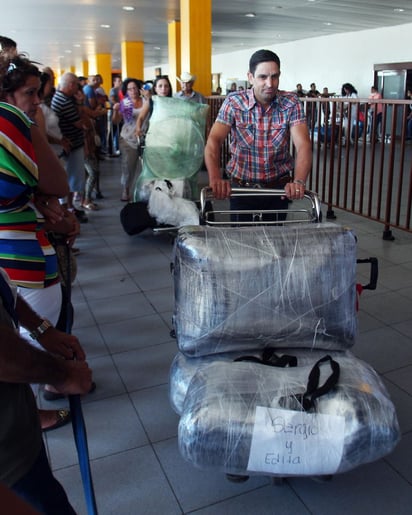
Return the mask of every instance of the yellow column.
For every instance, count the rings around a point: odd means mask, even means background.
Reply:
[[[195,84],[194,89],[207,96],[211,95],[211,47],[212,39],[211,35],[212,25],[212,0],[180,0],[181,22],[181,72],[186,71],[196,75],[197,79]]]
[[[111,54],[96,54],[96,72],[102,76],[103,80],[103,84],[102,86],[108,96],[110,90],[112,86],[112,59]]]
[[[171,82],[174,92],[176,93],[178,84],[176,78],[180,75],[181,71],[181,23],[178,21],[174,21],[169,23],[168,28],[168,52],[169,74],[169,78]]]
[[[82,72],[78,75],[86,77],[89,75],[89,62],[87,61],[83,61],[82,64]]]
[[[69,70],[70,72],[75,74],[76,72],[76,68],[73,64],[71,67],[70,65],[70,70]]]
[[[143,80],[144,74],[144,43],[141,41],[136,42],[126,41],[121,42],[122,77],[124,78],[131,77]]]

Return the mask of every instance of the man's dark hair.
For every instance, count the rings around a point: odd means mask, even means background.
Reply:
[[[280,60],[277,54],[269,50],[262,49],[257,51],[250,57],[249,64],[249,71],[253,76],[259,63],[272,61],[276,63],[280,67]]]
[[[13,40],[12,39],[5,36],[0,36],[0,51],[3,51],[16,50],[17,46],[17,43]]]

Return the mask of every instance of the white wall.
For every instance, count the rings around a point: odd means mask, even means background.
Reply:
[[[310,83],[315,82],[319,91],[326,86],[330,92],[340,93],[342,84],[346,82],[352,83],[358,91],[360,97],[368,97],[373,80],[373,64],[399,62],[412,62],[412,50],[409,44],[412,27],[412,23],[397,26],[307,39],[294,42],[265,46],[279,55],[281,62],[281,76],[280,89],[294,90],[298,82],[302,83],[304,89],[309,89]],[[249,59],[252,53],[260,48],[244,50],[212,57],[212,73],[221,73],[221,83],[224,90],[227,81],[236,78],[240,80],[246,80]],[[153,68],[145,69],[145,79],[153,78]],[[163,74],[168,74],[168,63],[161,66]]]
[[[326,85],[331,92],[340,92],[343,82],[349,82],[353,84],[361,97],[368,97],[373,80],[373,64],[382,63],[412,61],[412,49],[404,43],[409,40],[412,29],[412,23],[393,27],[356,32],[314,38],[276,45],[268,45],[267,48],[277,53],[280,57],[282,74],[280,85],[281,89],[291,90],[295,89],[297,83],[301,82],[304,89],[309,89],[310,83],[315,82],[319,91]],[[237,77],[243,81],[246,77],[249,57],[258,48],[212,57],[212,73],[222,73],[222,83],[226,84],[226,78],[232,78]]]

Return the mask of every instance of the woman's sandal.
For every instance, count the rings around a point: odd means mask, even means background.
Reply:
[[[87,202],[89,203],[84,203],[83,202],[82,207],[87,210],[91,210],[94,211],[99,209],[99,207],[95,204],[92,202]]]
[[[71,421],[71,416],[70,411],[65,409],[53,410],[45,410],[39,409],[39,415],[42,431],[42,432],[46,432],[54,430],[67,424]],[[56,421],[52,424],[47,426],[43,426],[42,419],[42,412],[54,412],[56,417]]]

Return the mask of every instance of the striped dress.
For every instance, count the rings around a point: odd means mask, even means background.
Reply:
[[[50,244],[41,225],[42,220],[32,204],[33,194],[38,182],[38,170],[35,153],[31,140],[30,128],[32,123],[24,113],[12,105],[0,102],[0,265],[7,273],[11,280],[15,285],[27,288],[44,288],[58,282],[57,262],[54,250]]]

